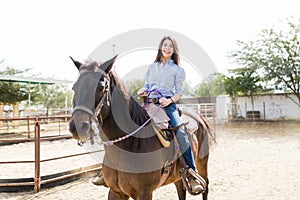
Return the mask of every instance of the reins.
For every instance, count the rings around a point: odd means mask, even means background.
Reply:
[[[132,136],[146,126],[146,124],[148,124],[153,117],[157,114],[160,109],[161,105],[157,106],[157,109],[152,116],[149,116],[149,119],[148,119],[138,128],[134,131],[129,134],[114,140],[104,141],[103,141],[99,144],[103,144],[109,146],[109,145],[113,145],[115,143],[120,142]],[[155,92],[159,94],[161,96],[163,95],[156,89],[154,89],[148,92],[148,96],[153,92]],[[142,94],[138,94],[133,98],[136,98]]]
[[[109,146],[109,145],[113,145],[115,143],[120,142],[132,136],[143,128],[144,128],[146,124],[150,122],[150,121],[157,113],[160,108],[158,106],[156,113],[155,111],[154,115],[150,116],[148,120],[145,121],[147,122],[145,122],[137,129],[131,133],[129,134],[114,140],[106,141],[102,142],[102,144]]]
[[[76,110],[81,110],[86,112],[90,114],[92,122],[94,121],[96,125],[98,130],[100,130],[100,127],[98,118],[97,118],[100,113],[102,108],[104,104],[105,99],[107,98],[108,106],[109,104],[109,99],[108,101],[110,90],[110,84],[108,84],[108,88],[107,90],[100,100],[95,109],[95,112],[94,112],[90,109],[84,106],[75,106],[73,110],[73,114]],[[102,144],[108,146],[112,145],[118,142],[120,142],[134,135],[135,134],[147,125],[151,120],[158,112],[160,110],[160,106],[157,106],[157,110],[155,111],[153,115],[149,116],[149,119],[148,119],[138,128],[129,134],[126,135],[118,138],[114,140],[104,141],[101,142],[100,145]],[[148,92],[148,96],[152,93],[150,92],[155,92],[162,96],[160,92],[156,89],[155,89]],[[78,145],[82,146],[84,143],[85,142],[79,141],[78,140]],[[100,114],[100,122],[102,125],[103,121],[102,116]],[[110,83],[110,80],[108,76],[106,74],[106,76],[108,79],[108,83]],[[139,94],[134,97],[135,98],[136,98],[142,94]],[[96,131],[94,130],[94,132],[98,132]],[[93,125],[92,128],[94,129]]]
[[[122,137],[119,137],[118,139],[106,141],[103,141],[99,144],[103,144],[109,146],[109,145],[113,145],[115,143],[120,142],[132,136],[146,126],[151,120],[158,112],[160,110],[160,106],[157,106],[157,110],[155,111],[153,115],[149,116],[149,119],[148,119],[138,128],[129,134]],[[134,97],[137,98],[140,94],[136,96]]]

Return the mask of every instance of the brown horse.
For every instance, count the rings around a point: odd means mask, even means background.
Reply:
[[[152,118],[140,104],[128,93],[115,72],[111,69],[116,57],[102,64],[95,62],[81,63],[72,59],[79,71],[80,75],[73,87],[74,92],[73,105],[73,117],[69,124],[70,130],[74,138],[81,142],[87,142],[98,131],[103,142],[105,153],[102,168],[102,173],[109,190],[108,200],[128,200],[130,197],[136,200],[151,200],[153,191],[163,185],[174,183],[180,200],[186,199],[186,191],[181,176],[182,164],[173,158],[176,145],[173,141],[170,148],[163,147],[161,143],[156,135],[151,122]],[[199,117],[191,116],[197,123],[196,131],[190,135],[193,141],[192,148],[194,152],[196,165],[200,176],[204,178],[207,184],[203,193],[203,199],[206,200],[208,193],[208,184],[207,165],[209,153],[208,146],[209,125]],[[172,166],[170,171],[166,170],[166,166]],[[95,122],[99,128],[91,125]]]

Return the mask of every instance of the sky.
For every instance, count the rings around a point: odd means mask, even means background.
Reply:
[[[171,0],[154,0],[150,1],[132,0],[112,0],[108,1],[94,0],[75,1],[63,0],[43,0],[0,0],[0,61],[4,59],[4,64],[22,70],[30,67],[32,73],[44,78],[53,78],[65,80],[75,80],[77,76],[77,71],[70,60],[69,55],[83,62],[95,48],[115,36],[131,30],[147,28],[168,29],[184,35],[200,45],[212,60],[218,70],[223,73],[232,66],[227,57],[228,53],[236,48],[236,40],[249,41],[256,37],[262,29],[271,28],[290,17],[300,19],[299,4],[297,0],[208,0],[191,0],[187,1]],[[112,44],[107,43],[107,51],[113,51]],[[145,58],[144,63],[153,62],[154,58]],[[132,63],[124,63],[128,66]]]

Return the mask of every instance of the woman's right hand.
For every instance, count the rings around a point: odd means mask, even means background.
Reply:
[[[139,95],[143,95],[141,94],[147,93],[147,88],[143,88],[145,87],[141,88],[140,88],[137,93]]]

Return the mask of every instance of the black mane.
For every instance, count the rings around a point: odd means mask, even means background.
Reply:
[[[119,78],[117,74],[115,72],[111,71],[110,73],[112,81],[115,83],[115,87],[117,87],[120,92],[125,99],[129,104],[129,113],[133,122],[140,126],[144,124],[149,118],[149,116],[145,109],[144,109],[128,91],[125,86]]]

